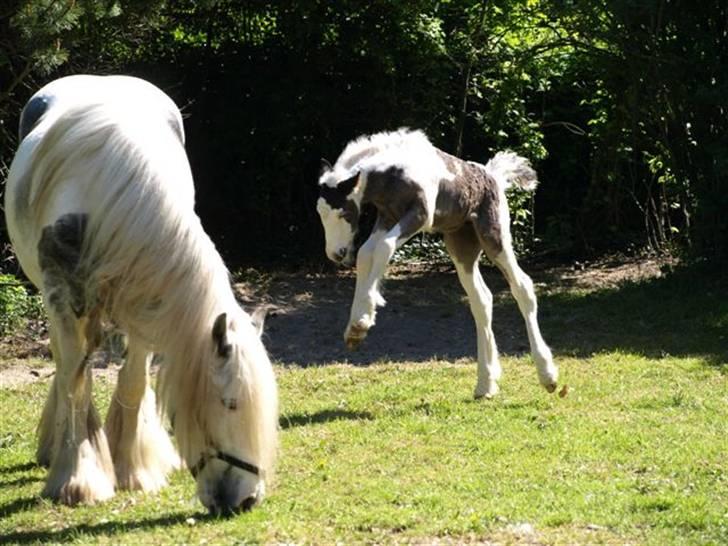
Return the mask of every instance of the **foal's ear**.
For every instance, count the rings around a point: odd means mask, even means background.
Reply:
[[[333,169],[332,165],[331,164],[327,159],[323,158],[321,158],[320,169],[320,175],[322,175],[327,172]]]
[[[227,330],[227,317],[226,313],[221,313],[215,320],[212,331],[212,336],[218,355],[225,358],[229,356],[231,351],[231,345],[228,341]]]
[[[264,327],[265,320],[268,312],[268,307],[264,305],[255,309],[251,316],[251,321],[254,328],[259,338],[262,335]]]
[[[361,172],[357,172],[355,175],[350,178],[338,183],[337,189],[341,191],[347,196],[353,189],[355,189],[358,184],[359,177]]]

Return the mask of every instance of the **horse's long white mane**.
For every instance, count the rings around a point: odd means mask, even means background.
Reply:
[[[120,111],[106,102],[69,108],[51,125],[33,153],[28,207],[51,221],[57,217],[58,194],[52,199],[53,193],[62,192],[62,208],[75,201],[96,203],[89,217],[78,272],[86,277],[87,297],[97,299],[109,317],[128,332],[148,344],[149,349],[165,353],[165,364],[159,386],[163,404],[174,416],[177,437],[182,454],[204,444],[205,438],[193,437],[192,430],[204,430],[204,410],[211,370],[204,366],[214,352],[210,328],[219,312],[239,312],[238,323],[251,338],[244,351],[264,351],[250,320],[236,303],[226,267],[194,211],[194,185],[180,135],[170,125],[166,114],[141,105],[136,112]],[[267,372],[249,364],[258,360],[258,355],[251,353],[238,373],[250,389],[246,400],[240,401],[242,411],[257,418],[241,419],[241,427],[258,427],[254,433],[260,454],[273,453],[266,431],[270,424],[261,422],[272,413],[258,409],[276,393],[252,391],[256,385],[271,385],[270,381],[256,381],[256,375]],[[263,469],[273,462],[260,458]]]

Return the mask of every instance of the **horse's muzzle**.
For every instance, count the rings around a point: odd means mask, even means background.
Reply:
[[[208,506],[209,513],[214,516],[231,517],[241,513],[250,511],[259,501],[257,495],[253,495],[245,499],[240,503],[236,505],[234,502],[234,492],[228,490],[225,484],[221,482],[214,497],[214,504]]]

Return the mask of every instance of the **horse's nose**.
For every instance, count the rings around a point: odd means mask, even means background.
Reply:
[[[222,487],[215,496],[215,501],[213,505],[209,507],[210,514],[228,517],[241,513],[249,511],[257,504],[258,500],[257,496],[253,495],[245,499],[240,503],[236,505],[234,502],[234,495]]]
[[[250,510],[257,504],[258,500],[257,496],[250,496],[241,503],[240,507],[242,511],[248,511]]]
[[[345,246],[337,251],[336,251],[334,256],[337,262],[339,262],[343,261],[347,254],[348,250]]]

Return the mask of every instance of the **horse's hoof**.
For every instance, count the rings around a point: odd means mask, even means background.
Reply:
[[[556,383],[551,383],[544,386],[546,387],[547,392],[552,393],[556,391],[557,385]]]
[[[366,337],[368,332],[368,328],[360,323],[356,323],[348,328],[345,335],[345,341],[346,345],[349,350],[355,350],[361,343]]]

